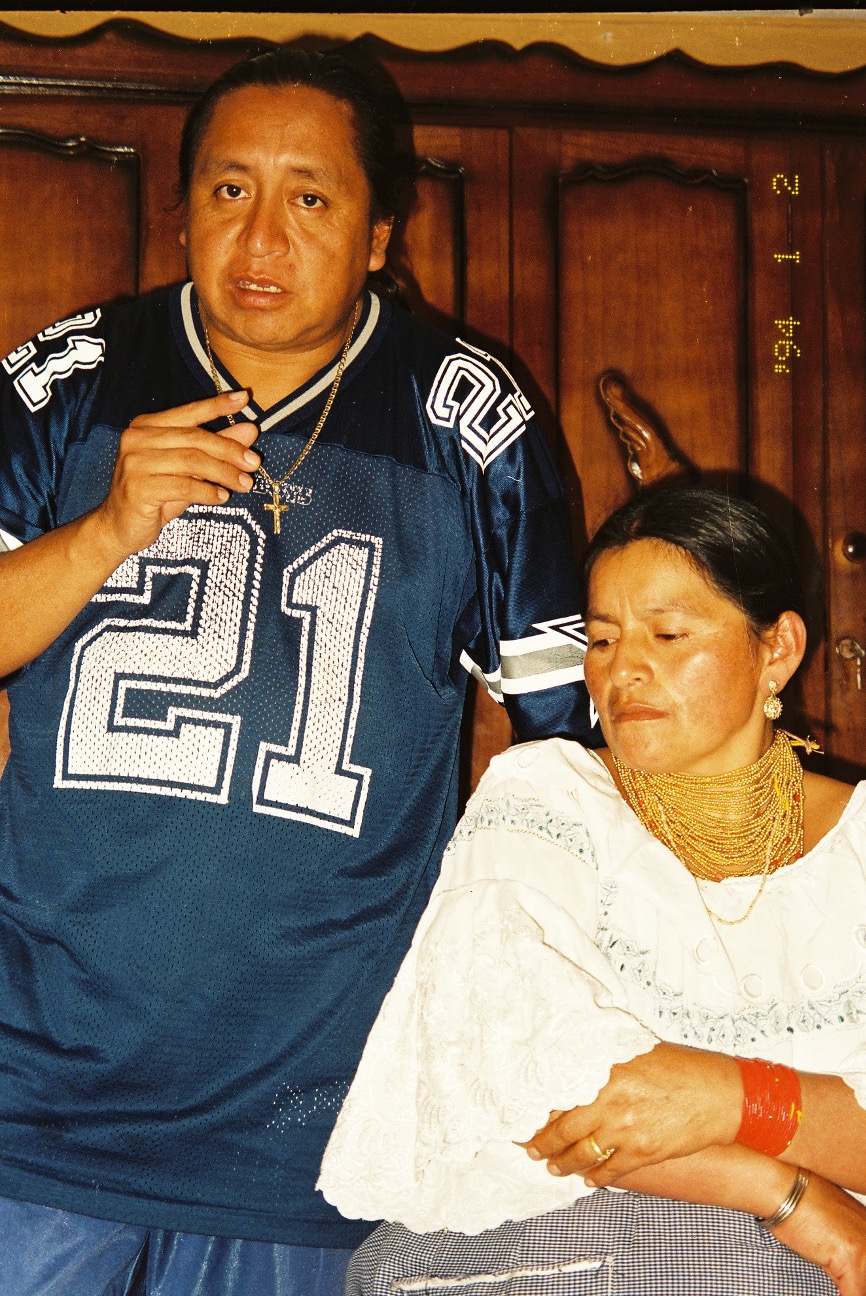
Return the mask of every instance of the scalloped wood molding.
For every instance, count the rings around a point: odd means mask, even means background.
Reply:
[[[708,65],[745,66],[778,61],[791,62],[817,71],[838,72],[866,66],[866,10],[820,9],[802,14],[795,10],[761,11],[572,14],[568,13],[255,13],[160,11],[3,11],[0,17],[9,26],[44,37],[77,35],[114,18],[133,19],[166,33],[190,39],[262,38],[282,41],[312,32],[349,39],[369,33],[408,50],[445,51],[486,39],[500,40],[519,50],[538,41],[561,45],[594,62],[617,66],[645,62],[677,48]]]

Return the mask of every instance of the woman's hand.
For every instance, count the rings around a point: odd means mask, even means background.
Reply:
[[[610,1079],[592,1104],[552,1115],[550,1122],[525,1145],[532,1159],[547,1159],[551,1174],[583,1174],[591,1185],[608,1186],[627,1173],[735,1140],[740,1125],[742,1106],[742,1084],[735,1060],[725,1055],[662,1042],[648,1052],[612,1069]],[[587,1174],[604,1150],[617,1149]]]
[[[862,1296],[866,1291],[866,1208],[847,1193],[819,1176],[812,1175],[811,1181],[793,1214],[773,1231],[775,1236],[802,1257],[820,1266],[834,1282],[842,1296]]]

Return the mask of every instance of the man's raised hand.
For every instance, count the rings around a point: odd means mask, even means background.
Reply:
[[[137,416],[122,435],[111,485],[104,503],[95,511],[106,545],[119,562],[153,543],[167,522],[179,516],[190,504],[220,504],[226,502],[232,492],[249,492],[253,483],[252,475],[260,464],[260,456],[249,448],[258,435],[258,427],[244,419],[216,435],[202,425],[238,412],[248,400],[246,391],[224,393],[161,412]]]

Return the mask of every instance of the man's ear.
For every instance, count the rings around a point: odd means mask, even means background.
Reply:
[[[775,624],[762,636],[768,653],[765,666],[766,679],[774,679],[781,690],[787,683],[799,666],[805,653],[807,636],[804,621],[798,613],[791,611],[784,611]]]
[[[368,266],[368,272],[374,272],[380,270],[385,264],[387,249],[393,225],[393,217],[376,221],[372,226],[371,248]]]

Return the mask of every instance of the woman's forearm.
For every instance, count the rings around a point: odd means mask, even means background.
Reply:
[[[744,1211],[763,1220],[774,1213],[787,1198],[797,1177],[790,1164],[736,1145],[718,1147],[629,1173],[617,1181],[617,1186],[668,1198]],[[793,1213],[773,1230],[775,1237],[806,1260],[821,1267],[833,1281],[842,1296],[862,1296],[866,1288],[866,1210],[855,1198],[815,1172]]]
[[[771,1216],[791,1189],[795,1175],[790,1165],[738,1145],[712,1147],[691,1155],[677,1158],[631,1172],[616,1181],[617,1187],[682,1201],[740,1210],[761,1217]]]
[[[856,1192],[866,1194],[866,1110],[861,1106],[849,1085],[841,1077],[800,1072],[803,1119],[789,1147],[782,1155],[782,1159],[790,1164],[806,1166],[839,1185]]]
[[[661,1042],[651,1050],[611,1069],[610,1078],[593,1103],[558,1114],[526,1144],[530,1155],[546,1158],[554,1174],[584,1173],[595,1158],[594,1147],[616,1149],[615,1154],[590,1174],[599,1187],[619,1182],[625,1174],[687,1158],[714,1147],[735,1148],[743,1109],[743,1082],[733,1056]],[[838,1076],[799,1072],[802,1118],[789,1147],[779,1158],[784,1164],[804,1166],[845,1189],[866,1194],[866,1109],[860,1106],[852,1089]]]

